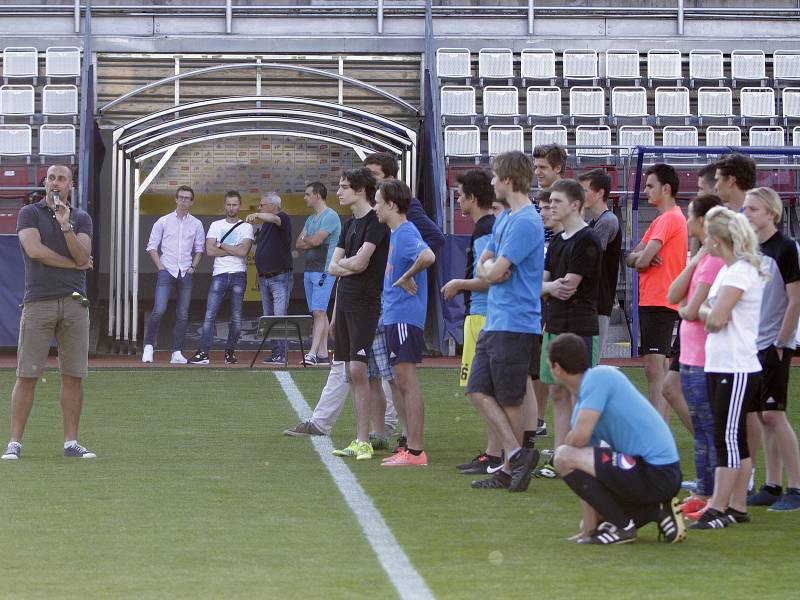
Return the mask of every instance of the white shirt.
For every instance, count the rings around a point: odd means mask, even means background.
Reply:
[[[742,290],[742,295],[734,307],[729,321],[719,332],[707,334],[705,347],[706,356],[705,371],[716,373],[749,373],[761,371],[761,366],[757,356],[756,340],[758,332],[760,312],[764,286],[764,281],[755,266],[743,260],[738,260],[731,265],[722,267],[708,293],[709,304],[713,307],[718,297],[721,287],[728,286]]]
[[[145,250],[149,252],[160,248],[161,254],[161,262],[172,277],[176,278],[180,275],[185,274],[192,263],[192,255],[204,253],[205,243],[203,235],[203,226],[200,220],[188,213],[183,219],[178,217],[176,210],[156,220]]]
[[[227,273],[246,272],[246,257],[226,255],[227,256],[215,257],[212,276],[216,276],[220,274]],[[224,244],[234,246],[242,245],[246,239],[254,240],[253,226],[248,223],[242,223],[224,240]],[[231,228],[235,226],[235,223],[230,223],[225,219],[221,219],[213,222],[209,228],[206,238],[220,241]]]

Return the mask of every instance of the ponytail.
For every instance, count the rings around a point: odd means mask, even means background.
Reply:
[[[762,277],[766,278],[769,274],[762,266],[761,254],[758,248],[758,241],[756,235],[745,216],[718,205],[710,210],[705,217],[705,226],[710,234],[722,240],[731,247],[735,258],[739,260],[743,260],[754,266]]]

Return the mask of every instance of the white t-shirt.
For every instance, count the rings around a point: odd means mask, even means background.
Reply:
[[[708,334],[705,346],[706,358],[704,371],[718,373],[749,373],[761,371],[761,366],[757,356],[756,340],[758,333],[760,310],[763,293],[764,281],[755,266],[743,260],[739,260],[729,266],[723,266],[711,287],[708,296],[709,303],[713,307],[717,299],[721,287],[728,286],[742,290],[743,294],[732,310],[731,317],[727,324],[718,332]]]
[[[226,255],[221,257],[215,257],[212,276],[227,273],[246,272],[246,257],[230,256]],[[254,240],[253,226],[248,223],[244,223],[235,228],[229,236],[225,239],[224,244],[234,246],[242,244],[246,239]],[[210,226],[206,237],[209,239],[221,240],[225,234],[236,224],[227,222],[224,218],[213,222]]]

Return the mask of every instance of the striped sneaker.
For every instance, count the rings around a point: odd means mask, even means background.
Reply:
[[[368,442],[358,442],[356,453],[356,460],[370,460],[373,456],[373,449],[372,445]]]
[[[699,517],[694,524],[690,526],[690,529],[719,529],[727,527],[730,523],[728,516],[724,513],[710,507],[707,507]]]
[[[64,457],[72,457],[89,459],[92,458],[96,458],[96,454],[83,447],[79,444],[76,443],[72,445],[65,448],[63,452]]]
[[[578,538],[577,544],[587,544],[604,545],[621,544],[635,542],[637,537],[636,527],[632,519],[625,528],[620,528],[608,522],[602,522],[592,534],[586,537]]]
[[[679,501],[677,496],[670,501],[660,503],[657,521],[659,532],[659,540],[670,544],[677,543],[684,541],[686,537],[685,525],[683,516],[680,510]]]
[[[20,458],[21,448],[21,444],[18,442],[9,442],[5,451],[2,455],[1,460],[17,460]]]
[[[358,451],[359,441],[354,439],[346,448],[342,449],[336,449],[331,453],[335,456],[344,457],[355,457]]]

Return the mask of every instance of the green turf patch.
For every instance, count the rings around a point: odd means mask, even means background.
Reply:
[[[62,459],[57,373],[48,373],[37,389],[37,398],[25,436],[22,461],[0,464],[0,498],[3,508],[0,535],[5,551],[0,570],[0,598],[84,597],[277,598],[392,598],[396,594],[309,440],[282,437],[281,430],[298,422],[275,377],[267,371],[173,370],[94,371],[88,380],[80,441],[98,454],[97,460]],[[431,466],[419,469],[384,469],[378,460],[348,463],[437,598],[675,597],[679,589],[700,597],[740,597],[768,589],[770,596],[791,596],[800,516],[753,510],[754,523],[720,531],[692,532],[687,543],[673,547],[657,544],[655,525],[642,529],[638,543],[620,548],[584,548],[565,541],[578,527],[577,503],[562,481],[535,480],[527,494],[469,489],[470,477],[458,474],[453,466],[479,452],[485,443],[482,425],[457,385],[456,370],[421,370],[422,388],[426,401],[426,446]],[[309,403],[315,405],[327,372],[292,370],[292,376]],[[352,438],[353,420],[349,402],[332,438],[338,446]],[[693,475],[690,438],[673,418],[687,477]],[[9,397],[14,373],[0,371],[0,387]],[[0,430],[8,426],[8,400],[0,406]],[[627,371],[644,390],[642,371]],[[798,423],[798,409],[791,405],[791,421]],[[795,384],[789,396],[799,397]]]

